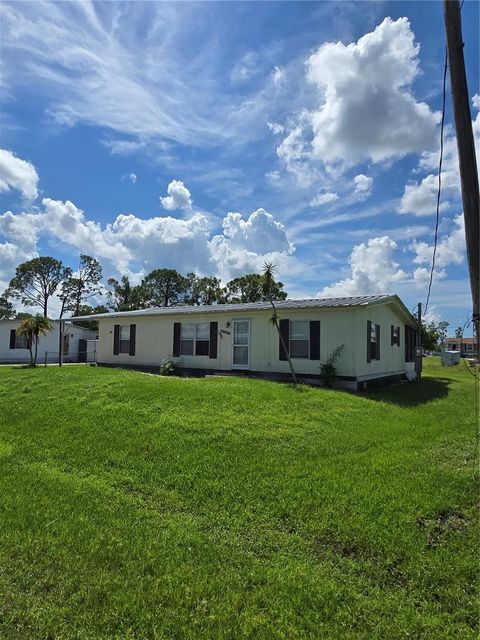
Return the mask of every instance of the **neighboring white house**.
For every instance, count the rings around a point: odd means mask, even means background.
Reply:
[[[454,337],[450,337],[446,339],[446,349],[450,351],[459,351],[462,358],[472,358],[478,355],[478,348],[477,341],[472,337],[464,337],[458,338]]]
[[[99,337],[97,357],[99,364],[157,370],[163,359],[170,358],[186,373],[196,374],[228,372],[247,373],[275,378],[289,378],[289,366],[277,331],[271,320],[272,310],[270,303],[257,303],[153,308],[127,312],[114,312],[83,317],[99,321]],[[298,376],[310,382],[320,382],[320,365],[342,344],[344,348],[336,364],[339,377],[344,386],[354,389],[363,389],[379,384],[397,381],[413,371],[415,339],[415,321],[398,296],[372,295],[359,297],[281,301],[276,303],[281,332]]]
[[[21,363],[31,361],[26,337],[17,335],[16,331],[22,320],[1,320],[0,325],[0,363]],[[64,354],[64,362],[73,362],[84,361],[84,354],[87,346],[85,341],[95,339],[97,334],[88,329],[64,321],[64,334],[63,338]],[[52,331],[40,337],[38,349],[38,363],[43,363],[45,359],[45,352],[47,352],[47,362],[58,362],[59,349],[60,345],[59,341],[60,321],[55,319],[52,323],[54,327]]]

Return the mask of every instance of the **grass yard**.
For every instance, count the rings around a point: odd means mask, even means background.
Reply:
[[[201,379],[163,378],[127,371],[77,366],[29,369],[0,366],[0,637],[5,640],[210,639],[414,639],[477,638],[478,536],[474,380],[462,366],[446,370],[429,358],[421,385],[410,384],[359,396],[339,392],[235,378]]]

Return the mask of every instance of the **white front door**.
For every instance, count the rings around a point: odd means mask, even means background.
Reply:
[[[232,368],[239,369],[250,369],[250,320],[233,320],[233,327],[232,352]]]

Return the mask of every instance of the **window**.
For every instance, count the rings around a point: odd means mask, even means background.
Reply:
[[[130,353],[130,325],[120,325],[120,330],[119,353]]]
[[[307,321],[297,320],[281,319],[279,322],[279,329],[278,356],[280,361],[286,361],[289,357],[301,359],[320,360],[320,320],[313,320]]]
[[[181,326],[180,351],[180,355],[194,355],[195,328],[195,324],[187,323],[182,323]]]
[[[197,324],[191,323],[181,323],[180,342],[180,355],[190,355],[209,356],[210,348],[210,323],[201,323]]]
[[[367,326],[367,334],[368,344],[367,361],[369,362],[373,360],[380,360],[380,325],[375,323],[371,321],[368,321]]]
[[[310,339],[309,330],[309,321],[290,321],[290,356],[293,358],[309,358],[309,343]]]
[[[136,324],[126,325],[115,324],[114,326],[113,339],[113,355],[126,354],[133,356],[135,355],[136,337]]]
[[[25,335],[16,335],[15,338],[15,349],[27,349],[29,348],[28,343],[28,337]]]
[[[400,346],[400,327],[391,325],[391,346],[395,345]]]
[[[209,323],[202,323],[196,325],[196,336],[195,355],[209,356],[210,338],[210,327]]]

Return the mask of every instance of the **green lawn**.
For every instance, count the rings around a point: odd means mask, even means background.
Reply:
[[[422,385],[411,384],[362,395],[235,378],[201,379],[163,378],[127,371],[78,366],[36,368],[0,367],[0,637],[7,639],[226,639],[407,639],[477,638],[477,585],[478,497],[475,472],[474,378],[461,366],[447,370],[430,358]]]

